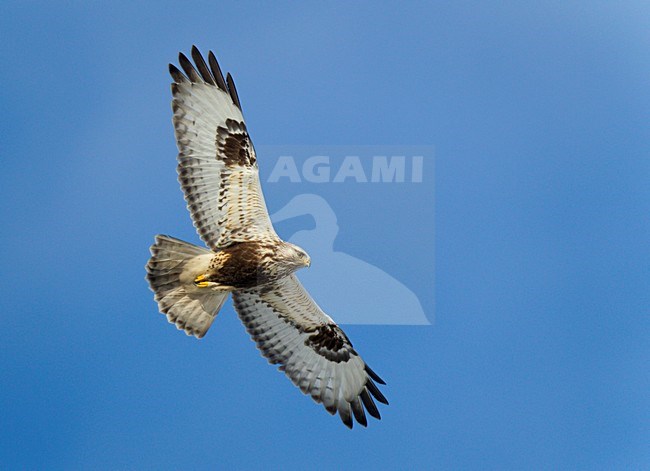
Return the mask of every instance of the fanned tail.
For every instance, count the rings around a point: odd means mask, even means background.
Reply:
[[[169,321],[188,334],[201,338],[205,335],[228,295],[228,291],[217,291],[197,287],[194,282],[195,277],[207,268],[213,255],[209,250],[188,243],[165,235],[156,235],[155,244],[150,248],[152,256],[146,266],[147,274],[146,278],[158,304],[161,313],[166,314]]]

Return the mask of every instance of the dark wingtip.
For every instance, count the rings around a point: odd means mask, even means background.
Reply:
[[[235,105],[241,110],[241,106],[236,88],[234,82],[234,81],[230,73],[228,73],[226,78],[226,82],[228,86],[228,90],[232,100]]]
[[[211,69],[213,75],[216,81],[217,86],[224,91],[227,91],[227,86],[224,79],[221,69],[215,56],[212,51],[209,51],[208,58],[208,62]]]
[[[193,44],[191,51],[191,55],[198,70],[203,80],[207,83],[214,85],[216,85],[215,79],[213,77],[203,57],[197,47]]]
[[[343,402],[338,405],[339,416],[342,421],[349,429],[353,428],[353,421],[351,408],[349,402]]]
[[[381,421],[381,416],[378,409],[373,400],[367,389],[368,388],[364,388],[360,395],[362,401],[368,413],[373,417]]]
[[[365,366],[365,370],[372,379],[378,383],[382,385],[386,385],[385,381],[376,373],[366,364]]]
[[[345,418],[341,417],[341,418],[345,426],[350,429],[353,429],[353,425],[354,423],[351,416]]]
[[[174,82],[179,83],[187,81],[187,79],[185,76],[177,67],[170,63],[169,66],[169,72],[172,77],[174,81]]]
[[[367,419],[360,399],[357,397],[354,401],[350,403],[353,414],[356,421],[364,427],[367,427]]]
[[[366,386],[368,390],[376,400],[386,405],[390,405],[388,401],[381,392],[372,380],[369,377],[366,383]]]
[[[191,82],[196,83],[202,80],[199,74],[194,67],[189,59],[181,52],[179,55],[179,63],[187,76]]]

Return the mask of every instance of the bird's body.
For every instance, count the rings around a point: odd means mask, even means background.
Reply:
[[[269,362],[280,366],[294,384],[333,414],[337,412],[348,427],[352,427],[352,416],[365,427],[367,423],[365,412],[376,418],[381,418],[373,399],[388,404],[374,381],[385,384],[361,359],[344,333],[318,306],[304,289],[294,274],[297,269],[310,266],[310,259],[303,249],[279,239],[270,221],[259,182],[257,158],[241,112],[241,106],[231,75],[224,79],[215,57],[210,52],[207,65],[197,48],[192,48],[195,66],[181,53],[179,61],[185,74],[171,64],[173,121],[179,151],[178,175],[193,222],[209,250],[166,236],[158,235],[151,249],[152,256],[147,265],[147,278],[160,310],[180,329],[199,338],[205,335],[228,296],[232,294],[234,306],[250,335]]]
[[[195,282],[202,287],[210,287],[214,289],[227,289],[233,291],[239,289],[250,288],[279,280],[289,275],[298,269],[309,265],[310,261],[306,253],[292,244],[278,240],[276,241],[252,241],[236,243],[214,253],[207,270],[201,270],[196,275]]]

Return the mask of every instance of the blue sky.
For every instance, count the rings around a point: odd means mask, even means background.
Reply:
[[[335,468],[420,469],[584,469],[641,468],[650,465],[649,337],[650,123],[650,7],[642,2],[544,2],[544,6],[518,2],[366,3],[316,5],[194,2],[110,3],[5,2],[0,8],[1,146],[1,213],[0,464],[11,469]],[[305,397],[260,357],[228,303],[203,341],[186,338],[159,315],[143,277],[152,235],[162,232],[198,243],[176,181],[167,64],[193,45],[216,51],[224,69],[234,73],[250,132],[257,146],[435,146],[435,161],[427,159],[422,184],[265,184],[269,209],[279,211],[294,195],[309,191],[326,197],[341,227],[335,248],[381,268],[417,294],[432,326],[350,325],[345,329],[361,354],[388,382],[382,420],[351,432]],[[284,237],[312,223],[299,218],[277,226]],[[274,157],[258,156],[263,174],[270,174]]]

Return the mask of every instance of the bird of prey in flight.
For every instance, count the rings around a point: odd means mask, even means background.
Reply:
[[[238,315],[264,357],[280,368],[303,393],[308,394],[331,414],[338,413],[346,427],[352,428],[354,419],[363,426],[367,425],[366,413],[380,420],[380,414],[374,401],[389,404],[375,383],[386,384],[360,357],[343,331],[312,299],[294,274],[298,269],[309,266],[311,262],[307,253],[299,247],[280,239],[271,224],[260,185],[257,157],[243,118],[240,101],[231,74],[224,78],[213,52],[209,53],[207,63],[194,46],[191,53],[194,64],[183,54],[178,55],[181,70],[170,63],[173,121],[178,149],[178,177],[194,226],[209,250],[165,235],[157,235],[146,268],[148,281],[161,312],[180,329],[198,338],[205,335],[230,293]]]

